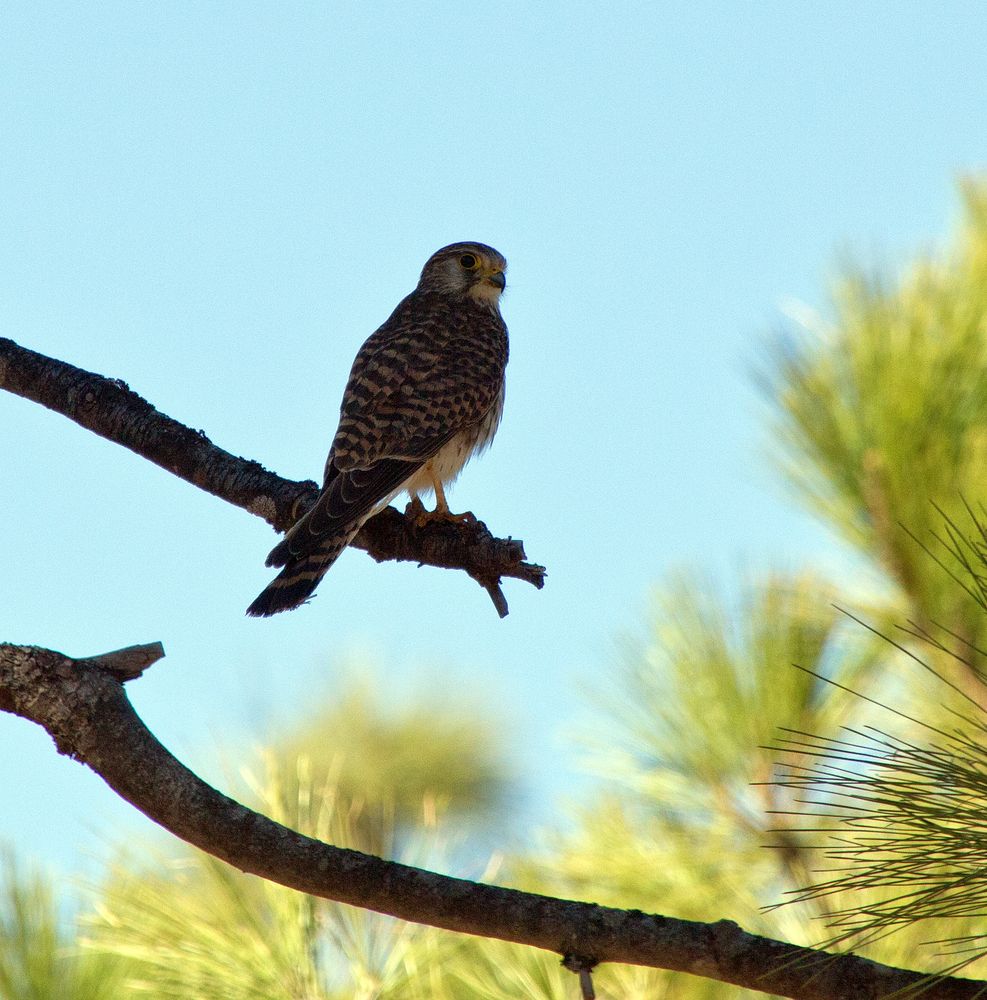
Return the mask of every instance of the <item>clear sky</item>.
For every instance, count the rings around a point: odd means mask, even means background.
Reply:
[[[794,301],[821,308],[841,251],[891,266],[943,239],[956,215],[955,179],[987,158],[987,15],[981,3],[405,3],[6,3],[0,11],[0,331],[26,346],[125,381],[168,414],[208,433],[217,444],[293,478],[318,478],[335,425],[339,399],[356,348],[412,287],[428,254],[449,241],[472,239],[494,244],[511,261],[504,310],[513,337],[505,420],[492,450],[467,469],[451,495],[453,508],[474,510],[498,534],[524,538],[530,557],[550,568],[545,591],[507,582],[511,616],[500,622],[484,592],[463,575],[343,555],[309,607],[271,620],[246,620],[242,611],[271,577],[263,561],[275,538],[267,526],[33,404],[0,393],[0,638],[85,655],[161,639],[169,656],[128,690],[157,736],[203,776],[224,783],[216,748],[260,742],[362,662],[395,692],[442,688],[453,702],[478,703],[500,716],[538,818],[549,815],[552,796],[578,789],[572,731],[587,711],[581,688],[608,683],[617,635],[641,628],[650,590],[673,567],[694,566],[723,581],[757,568],[842,565],[837,544],[792,505],[765,460],[765,413],[749,379],[762,342]],[[43,731],[0,715],[0,835],[30,855],[70,868],[108,837],[143,826],[91,773],[57,755]]]

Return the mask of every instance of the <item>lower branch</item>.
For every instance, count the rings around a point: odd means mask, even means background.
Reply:
[[[985,995],[985,984],[953,977],[934,977],[882,965],[851,955],[833,954],[748,934],[730,920],[707,924],[533,894],[449,877],[318,842],[267,819],[212,789],[163,748],[136,715],[118,678],[144,669],[162,650],[155,644],[81,660],[36,647],[0,644],[0,708],[38,723],[52,735],[59,751],[85,763],[122,797],[174,835],[240,869],[299,891],[444,929],[525,944],[557,953],[586,972],[598,962],[619,962],[679,971],[797,1000],[871,1000],[906,995],[947,1000],[971,1000]]]

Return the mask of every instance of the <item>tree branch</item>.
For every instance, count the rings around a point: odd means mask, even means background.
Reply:
[[[683,972],[797,1000],[865,1000],[910,995],[939,1000],[970,1000],[984,995],[984,984],[952,977],[938,978],[882,965],[851,955],[837,955],[748,934],[730,920],[707,924],[549,897],[448,877],[317,842],[257,814],[209,787],[163,748],[136,715],[116,675],[122,653],[80,660],[42,648],[0,644],[0,708],[38,723],[51,734],[59,751],[89,766],[120,795],[169,832],[240,869],[303,892],[444,929],[530,945],[566,956],[567,967],[587,970],[598,962],[621,962]],[[160,652],[154,645],[138,648],[137,660]]]
[[[192,429],[163,414],[118,379],[110,379],[29,350],[6,338],[0,338],[0,388],[38,403],[73,420],[81,426],[132,451],[191,484],[268,521],[277,531],[284,532],[313,504],[320,490],[315,482],[286,480],[266,469],[257,462],[232,455],[212,443],[203,431]],[[546,568],[527,562],[522,541],[495,538],[482,522],[429,522],[422,526],[389,507],[365,524],[352,545],[368,552],[378,562],[387,560],[410,561],[442,568],[463,570],[488,591],[501,618],[507,614],[507,603],[499,586],[503,577],[519,579],[542,589]]]

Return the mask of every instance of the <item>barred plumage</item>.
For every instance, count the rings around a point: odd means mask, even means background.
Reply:
[[[326,463],[323,490],[314,506],[292,527],[268,556],[267,565],[285,567],[248,609],[247,615],[266,616],[298,606],[309,598],[328,569],[365,522],[404,489],[413,495],[435,490],[437,516],[448,515],[442,485],[453,480],[471,456],[490,444],[499,423],[504,401],[504,374],[508,356],[508,334],[498,307],[507,262],[495,249],[480,243],[457,243],[440,249],[427,260],[416,289],[400,303],[386,322],[365,342],[356,356],[342,401],[340,422]]]

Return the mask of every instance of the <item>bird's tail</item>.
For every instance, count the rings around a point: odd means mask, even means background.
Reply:
[[[309,553],[283,561],[284,568],[247,609],[246,614],[252,616],[265,617],[300,606],[310,598],[323,577],[358,530],[359,523],[351,533],[336,534],[325,539],[324,545]],[[268,564],[273,564],[270,558]]]

